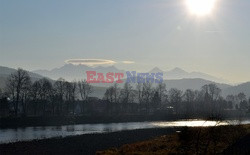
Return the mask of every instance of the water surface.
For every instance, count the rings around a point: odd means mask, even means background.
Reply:
[[[120,123],[116,123],[94,124],[85,124],[71,125],[55,126],[33,127],[28,127],[12,129],[0,129],[0,143],[5,143],[21,141],[26,141],[36,139],[42,139],[56,137],[61,137],[77,135],[96,133],[103,133],[119,131],[128,130],[142,129],[157,128],[178,127],[182,127],[186,126],[191,127],[205,127],[209,126],[222,125],[237,124],[237,121],[228,121],[218,122],[214,121],[196,120],[183,120],[179,121],[165,121],[143,122],[138,122]],[[240,123],[246,124],[250,124],[250,121],[244,121]]]

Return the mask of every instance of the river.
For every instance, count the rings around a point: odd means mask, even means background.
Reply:
[[[143,122],[139,122],[117,123],[94,124],[82,124],[72,125],[54,126],[32,127],[25,127],[13,129],[0,129],[0,143],[7,143],[21,141],[27,141],[37,139],[42,139],[56,137],[62,137],[78,135],[96,133],[103,133],[120,131],[127,130],[145,129],[152,128],[158,128],[181,127],[185,127],[183,126],[192,127],[203,127],[224,125],[237,124],[239,121],[226,121],[218,122],[214,121],[196,120],[181,120],[179,121],[165,121]],[[241,124],[250,124],[250,120],[246,120],[241,122]]]

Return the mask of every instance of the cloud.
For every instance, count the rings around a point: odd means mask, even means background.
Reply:
[[[223,31],[215,30],[207,30],[209,31],[205,31],[205,33],[223,33]]]
[[[180,31],[182,30],[182,27],[181,26],[177,26],[176,29]]]
[[[122,61],[122,63],[127,64],[132,64],[136,62],[132,61]]]
[[[79,65],[79,64],[91,66],[98,65],[111,65],[116,63],[116,62],[112,60],[100,59],[68,59],[70,60],[66,60],[65,63],[70,64]]]

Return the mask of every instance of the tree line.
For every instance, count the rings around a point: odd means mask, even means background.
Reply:
[[[205,114],[210,115],[223,112],[225,110],[249,110],[250,98],[247,100],[245,93],[240,93],[236,95],[228,95],[225,99],[221,95],[221,90],[217,85],[213,83],[205,85],[199,90],[194,90],[188,89],[184,91],[174,88],[167,90],[166,84],[160,83],[156,86],[151,83],[139,83],[133,86],[129,83],[125,83],[122,88],[116,83],[112,86],[107,88],[102,99],[90,97],[93,92],[93,86],[92,86],[84,80],[69,82],[61,78],[55,81],[44,78],[34,81],[32,81],[27,71],[19,68],[17,71],[9,76],[6,82],[6,88],[3,90],[0,89],[0,103],[1,115],[8,116],[38,116],[71,115],[84,115],[88,114],[93,115],[98,112],[106,115],[133,114],[147,114],[164,113],[192,115],[203,115]]]

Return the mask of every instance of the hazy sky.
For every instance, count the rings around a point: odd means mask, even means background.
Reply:
[[[0,65],[11,67],[21,67],[28,70],[43,69],[50,69],[64,65],[64,61],[70,59],[107,59],[117,62],[116,66],[123,69],[145,71],[147,71],[156,66],[164,70],[179,67],[189,71],[200,71],[235,82],[239,82],[250,81],[250,0],[217,0],[216,7],[210,15],[199,17],[191,15],[185,4],[185,0],[71,0],[0,0]],[[121,61],[134,61],[134,64],[122,64]]]

